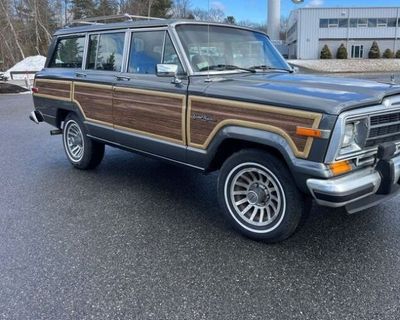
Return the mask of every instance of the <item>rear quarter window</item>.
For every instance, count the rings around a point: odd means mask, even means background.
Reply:
[[[78,37],[70,37],[62,39],[58,39],[52,58],[49,64],[50,68],[82,68],[83,55],[85,42],[85,36],[80,36]]]

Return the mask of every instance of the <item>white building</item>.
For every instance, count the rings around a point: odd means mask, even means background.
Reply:
[[[289,58],[296,59],[319,59],[322,48],[326,43],[334,56],[336,56],[337,49],[342,43],[347,47],[349,58],[368,58],[368,53],[374,40],[376,40],[382,53],[388,48],[395,52],[400,49],[400,7],[396,8],[392,7],[370,7],[366,8],[304,8],[295,10],[291,12],[288,23],[287,40],[289,48]]]

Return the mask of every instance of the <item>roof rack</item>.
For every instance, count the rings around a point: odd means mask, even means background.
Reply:
[[[122,19],[130,21],[143,20],[166,20],[162,18],[160,18],[147,16],[133,15],[126,13],[124,14],[115,15],[103,16],[93,17],[75,20],[72,21],[67,27],[71,26],[83,24],[91,24],[89,25],[98,24],[102,24],[106,23],[106,21],[114,20],[118,20]]]

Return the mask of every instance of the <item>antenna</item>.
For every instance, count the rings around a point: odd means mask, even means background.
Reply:
[[[208,27],[207,34],[207,67],[208,65],[207,79],[209,82],[210,78],[210,0],[208,0],[208,20],[207,29]]]

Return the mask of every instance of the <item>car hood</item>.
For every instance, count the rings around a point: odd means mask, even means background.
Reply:
[[[286,107],[291,107],[308,111],[319,112],[335,115],[337,115],[344,111],[365,106],[381,104],[383,99],[388,96],[400,93],[400,86],[372,81],[368,81],[346,78],[301,74],[279,73],[258,73],[256,74],[245,74],[225,76],[220,78],[212,78],[204,93],[205,95],[219,98],[240,100],[258,103],[276,105]]]

